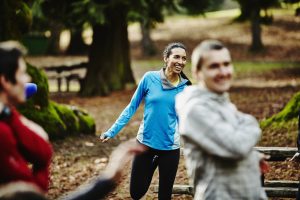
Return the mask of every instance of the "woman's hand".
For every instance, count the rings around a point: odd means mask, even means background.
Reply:
[[[105,143],[106,142],[111,138],[107,136],[106,133],[102,133],[99,138],[101,142]]]

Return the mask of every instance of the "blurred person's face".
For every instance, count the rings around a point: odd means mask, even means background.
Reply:
[[[211,50],[204,53],[202,58],[202,62],[201,69],[197,72],[196,76],[197,76],[201,83],[203,83],[206,88],[213,92],[220,94],[221,94],[229,90],[231,85],[233,73],[233,67],[230,54],[228,50],[224,48],[220,50]]]
[[[184,49],[180,48],[173,48],[171,51],[171,55],[170,53],[169,57],[168,57],[164,59],[165,63],[166,63],[167,71],[170,71],[177,74],[180,74],[184,67],[185,67],[186,63],[186,51]]]
[[[18,68],[16,71],[15,77],[16,79],[16,83],[12,83],[12,82],[6,80],[4,84],[2,83],[4,91],[7,95],[8,103],[11,104],[17,104],[22,103],[26,101],[25,90],[25,84],[30,81],[30,78],[26,71],[26,66],[25,62],[23,58],[20,58],[18,62]]]

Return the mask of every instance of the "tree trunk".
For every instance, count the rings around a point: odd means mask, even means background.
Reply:
[[[51,35],[48,48],[47,53],[51,54],[56,55],[61,53],[60,49],[60,45],[59,43],[60,39],[60,35],[63,29],[63,25],[59,24],[56,23],[56,22],[52,22],[51,21],[50,26]]]
[[[9,32],[8,23],[9,23],[8,14],[9,6],[8,8],[7,1],[5,0],[1,1],[0,2],[0,25],[1,23],[0,30],[0,41],[3,41],[8,39],[9,38],[8,36]]]
[[[239,2],[241,14],[238,16],[237,21],[245,21],[250,19],[251,17],[251,1],[247,0],[237,0],[238,4]]]
[[[85,44],[82,37],[82,31],[79,27],[79,29],[75,29],[74,31],[71,31],[71,38],[70,43],[69,45],[66,53],[69,54],[73,55],[86,54],[88,49],[88,45]]]
[[[253,7],[251,17],[251,25],[252,43],[250,49],[252,51],[256,52],[261,50],[264,48],[261,37],[261,33],[260,18],[260,11],[259,7]]]
[[[144,56],[151,56],[156,54],[156,49],[154,44],[150,36],[151,28],[151,26],[145,20],[141,20],[140,23],[140,27],[142,35],[141,46],[142,44],[142,52]]]
[[[134,83],[134,77],[130,65],[129,42],[128,37],[126,15],[127,17],[127,10],[120,6],[113,8],[107,8],[105,13],[107,21],[104,25],[93,25],[93,41],[90,47],[88,68],[86,76],[82,83],[80,94],[83,96],[107,95],[112,91],[124,89],[125,85],[128,83]]]

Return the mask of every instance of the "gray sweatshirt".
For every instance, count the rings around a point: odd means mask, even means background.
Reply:
[[[261,131],[255,118],[250,115],[239,112],[234,105],[230,101],[227,93],[219,95],[197,85],[188,87],[176,97],[176,108],[179,118],[179,131],[182,136],[187,169],[191,181],[195,189],[194,199],[199,200],[230,200],[234,199],[243,200],[256,200],[267,199],[265,192],[261,186],[260,177],[259,161],[261,156],[258,152],[253,149],[260,137]]]

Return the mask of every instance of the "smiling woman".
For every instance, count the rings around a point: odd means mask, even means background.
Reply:
[[[101,135],[100,139],[105,142],[117,135],[121,130],[129,121],[136,111],[143,99],[145,101],[144,112],[144,118],[140,125],[136,139],[140,143],[147,147],[147,151],[140,155],[136,156],[133,162],[132,169],[130,187],[130,194],[133,199],[140,199],[146,194],[152,179],[153,174],[157,167],[159,168],[159,180],[160,184],[158,198],[165,200],[171,199],[173,185],[178,166],[180,151],[179,135],[177,129],[178,125],[177,116],[175,110],[175,96],[183,90],[186,86],[191,84],[182,71],[186,64],[186,49],[184,45],[180,43],[171,43],[165,49],[163,53],[163,58],[165,65],[160,71],[150,71],[145,74],[141,80],[128,106],[123,111],[119,117],[110,129]]]
[[[186,62],[186,50],[181,47],[179,44],[177,48],[175,44],[173,48],[172,49],[172,55],[164,55],[164,59],[166,68],[164,72],[165,75],[168,80],[175,86],[176,86],[179,84],[180,80],[180,74],[185,66]]]

